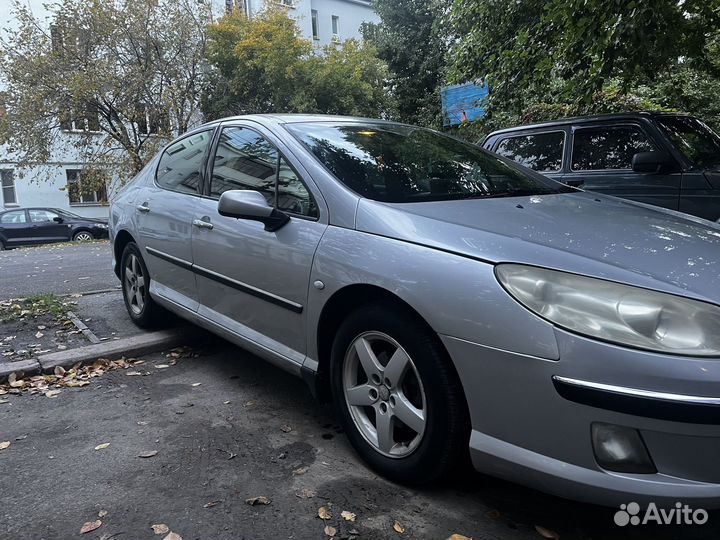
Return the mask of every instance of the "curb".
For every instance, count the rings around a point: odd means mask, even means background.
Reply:
[[[5,381],[12,372],[22,372],[26,375],[32,375],[41,372],[52,372],[56,366],[68,368],[78,363],[91,363],[99,358],[103,358],[111,360],[123,357],[131,357],[140,356],[176,347],[187,343],[200,333],[194,329],[185,327],[176,329],[156,331],[111,341],[102,342],[97,344],[41,355],[34,359],[0,364],[0,382]]]

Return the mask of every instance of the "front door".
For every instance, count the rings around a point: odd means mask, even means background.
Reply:
[[[570,160],[570,170],[563,176],[563,181],[583,189],[629,199],[678,211],[682,175],[681,171],[665,174],[637,173],[632,170],[632,159],[635,153],[659,150],[657,146],[638,125],[627,125],[580,127],[574,129]]]
[[[61,216],[55,212],[45,209],[29,209],[28,212],[30,218],[32,235],[38,243],[44,243],[57,242],[69,240],[72,228],[70,224],[64,223]]]
[[[218,140],[205,197],[197,203],[192,234],[192,250],[200,303],[199,313],[242,337],[273,351],[298,364],[302,363],[306,352],[305,318],[310,273],[314,254],[327,224],[327,212],[318,203],[320,199],[298,173],[302,169],[299,161],[289,161],[278,148],[281,142],[268,133],[262,134],[254,128],[237,125],[223,127]],[[277,231],[267,232],[262,223],[220,216],[217,209],[218,200],[223,192],[236,189],[255,190],[263,194],[269,203],[291,216],[290,222]]]
[[[5,246],[9,247],[27,244],[32,244],[37,242],[32,235],[32,229],[26,211],[23,209],[5,212],[0,217],[0,234],[4,240]]]
[[[151,278],[151,291],[194,312],[198,307],[195,277],[192,270],[191,229],[194,215],[200,196],[200,189],[206,154],[209,150],[213,133],[211,129],[193,133],[173,143],[163,152],[157,168],[154,184],[141,190],[135,201],[137,228],[145,253],[145,259]]]

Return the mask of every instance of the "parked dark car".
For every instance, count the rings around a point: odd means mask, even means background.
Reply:
[[[11,209],[0,213],[0,250],[23,245],[32,245],[66,241],[74,241],[81,242],[108,237],[107,220],[87,218],[57,208],[27,208],[25,209]]]
[[[689,115],[662,113],[640,112],[564,119],[540,124],[520,126],[493,132],[482,142],[484,147],[552,178],[581,188],[680,211],[714,221],[720,220],[720,137],[701,121]]]

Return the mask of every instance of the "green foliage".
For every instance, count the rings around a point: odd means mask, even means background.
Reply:
[[[389,88],[395,103],[394,115],[398,120],[415,124],[437,127],[442,125],[440,90],[445,80],[446,56],[450,39],[448,28],[442,23],[449,3],[442,0],[379,0],[373,5],[381,20],[379,24],[366,25],[363,32],[366,40],[375,44],[380,58],[387,62],[391,74]]]
[[[209,61],[213,68],[212,81],[203,100],[203,109],[208,119],[237,114],[280,112],[324,113],[380,116],[387,110],[388,104],[384,86],[387,75],[386,65],[378,59],[372,46],[352,40],[331,44],[316,54],[310,41],[302,37],[295,21],[288,16],[285,10],[269,9],[251,18],[238,11],[228,14],[210,28]]]
[[[139,171],[167,137],[186,130],[198,117],[199,94],[203,84],[205,48],[205,28],[211,16],[208,8],[190,0],[63,0],[51,5],[52,28],[35,18],[25,3],[15,1],[13,10],[20,27],[11,38],[0,41],[0,66],[5,84],[3,103],[4,114],[0,116],[0,142],[5,143],[21,168],[57,159],[51,152],[58,146],[71,151],[74,160],[88,164],[88,177],[101,178],[100,169],[113,176],[127,176]],[[68,134],[69,127],[80,132]]]
[[[489,114],[482,124],[487,127],[572,115],[645,109],[681,109],[717,122],[720,100],[717,92],[720,69],[717,41],[720,30],[720,0],[653,0],[518,0],[511,2],[503,0],[454,0],[451,21],[458,39],[450,54],[450,82],[487,81],[492,89],[487,104]]]

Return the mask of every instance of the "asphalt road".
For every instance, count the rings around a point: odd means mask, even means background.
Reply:
[[[161,355],[149,356],[144,364],[131,369],[148,375],[128,377],[128,370],[108,373],[81,389],[65,389],[56,397],[5,394],[0,409],[0,441],[10,441],[10,447],[0,451],[0,540],[91,538],[154,539],[151,524],[165,524],[184,539],[327,539],[325,525],[336,529],[335,538],[380,539],[445,539],[455,533],[476,539],[535,540],[543,538],[535,527],[540,525],[563,539],[709,539],[720,535],[720,516],[713,513],[705,526],[614,526],[614,510],[566,501],[469,471],[438,486],[416,489],[396,485],[376,476],[359,461],[335,421],[331,410],[314,402],[301,381],[236,348],[218,341],[199,349],[200,357],[181,359],[176,366],[158,368],[169,360]],[[80,536],[81,525],[99,519],[103,522],[99,529]],[[250,506],[245,500],[257,496],[269,497],[270,504]],[[318,517],[318,508],[325,506],[331,517],[325,522]],[[341,511],[356,513],[356,522],[344,521]],[[392,529],[396,521],[404,528],[401,534]],[[138,457],[155,450],[155,457]],[[106,442],[108,448],[93,449]]]
[[[111,256],[109,242],[96,242],[87,244],[66,243],[35,247],[15,249],[0,252],[0,299],[16,298],[41,293],[53,293],[60,294],[88,292],[118,287],[119,283],[111,268]]]

